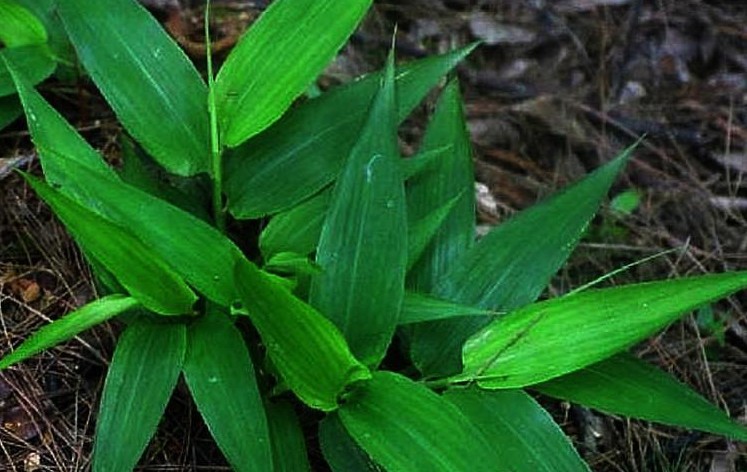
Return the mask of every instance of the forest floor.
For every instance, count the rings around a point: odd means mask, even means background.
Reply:
[[[379,1],[354,39],[320,81],[322,89],[382,66],[396,23],[398,60],[405,61],[481,40],[482,44],[457,70],[466,100],[468,122],[473,141],[479,194],[478,217],[482,225],[495,225],[602,164],[642,136],[646,136],[611,194],[615,197],[594,222],[570,262],[553,281],[547,295],[558,295],[621,267],[657,253],[662,255],[614,276],[604,284],[616,284],[747,268],[747,63],[747,3],[724,0],[568,0],[546,1],[409,0]],[[88,470],[98,397],[119,327],[109,323],[0,374],[0,470]],[[0,354],[49,321],[91,300],[95,293],[88,268],[64,230],[11,168],[40,171],[22,119],[0,133]],[[706,434],[604,415],[587,409],[542,399],[596,472],[747,471],[747,445]],[[673,374],[738,419],[747,423],[747,297],[744,293],[696,311],[636,348],[636,353]],[[175,395],[158,434],[141,462],[143,470],[228,470],[185,392]],[[40,88],[95,146],[116,162],[120,129],[110,109],[85,79],[73,84],[52,80]],[[201,8],[184,8],[177,14],[157,13],[196,61],[203,61],[199,27]],[[259,2],[222,2],[226,12],[222,27],[226,47],[256,14]],[[422,135],[430,105],[425,105],[401,128],[402,153],[413,153]]]

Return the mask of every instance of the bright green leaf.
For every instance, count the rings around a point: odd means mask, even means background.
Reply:
[[[231,153],[226,161],[226,191],[229,209],[236,218],[255,218],[287,209],[313,195],[334,180],[350,152],[366,119],[369,105],[379,87],[381,74],[377,73],[333,90],[292,110],[267,130]],[[397,120],[401,122],[439,80],[472,50],[473,46],[407,64],[397,69]]]
[[[128,326],[120,337],[109,369],[103,391],[96,431],[96,438],[93,457],[93,471],[98,472],[131,472],[155,432],[178,380],[185,353],[186,333],[184,324],[158,324],[139,320]]]
[[[240,40],[226,60],[216,79],[216,93],[222,132],[221,139],[226,146],[234,147],[263,130],[279,118],[297,97],[305,91],[348,39],[370,6],[372,0],[276,0],[263,13],[257,21]]]
[[[82,63],[125,127],[164,168],[177,175],[193,175],[208,169],[209,145],[207,102],[207,88],[199,74],[185,54],[147,11],[135,0],[66,0],[59,3],[59,13]]]
[[[499,448],[503,459],[501,463],[507,470],[533,472],[588,472],[590,469],[580,457],[568,439],[550,415],[535,401],[528,395],[520,390],[486,391],[473,387],[466,389],[451,389],[445,392],[444,397],[458,407],[461,412],[479,429],[489,442]]]
[[[243,305],[265,344],[270,358],[288,386],[303,401],[312,407],[327,411],[336,410],[339,398],[350,384],[370,377],[368,370],[353,357],[342,335],[332,323],[311,307],[297,298],[250,262],[242,259],[236,266],[236,283]]]
[[[389,472],[454,472],[459,471],[482,472],[497,472],[510,469],[503,466],[499,445],[488,443],[480,432],[456,406],[423,386],[395,373],[380,371],[374,373],[371,381],[360,384],[349,396],[338,412],[345,428],[362,449]]]
[[[539,296],[551,278],[567,259],[633,149],[629,148],[617,158],[580,181],[544,201],[518,214],[495,228],[452,265],[438,280],[433,291],[434,296],[463,304],[503,311],[509,311],[532,302]],[[461,370],[461,351],[464,341],[487,323],[490,319],[475,317],[429,323],[416,327],[413,337],[411,354],[416,365],[427,375],[451,375]]]
[[[0,24],[4,25],[0,31],[0,43],[10,48],[21,46],[37,44],[43,44],[47,42],[47,35],[45,27],[34,14],[24,7],[11,0],[0,0]]]
[[[291,403],[284,401],[278,402],[266,402],[265,406],[272,445],[274,472],[310,472],[311,468],[306,450],[304,434],[297,416]]]
[[[747,272],[736,272],[638,284],[595,290],[590,290],[526,306],[493,322],[470,338],[464,346],[464,371],[467,377],[479,379],[479,384],[486,388],[516,388],[541,382],[579,369],[609,357],[648,337],[678,318],[685,312],[706,303],[722,298],[747,286]]]
[[[0,370],[14,364],[30,357],[69,339],[86,330],[139,305],[138,301],[133,298],[117,294],[105,297],[90,303],[41,328],[25,341],[11,353],[0,359]]]
[[[532,386],[543,394],[576,403],[608,413],[622,415],[692,429],[696,429],[747,441],[747,426],[738,424],[696,392],[670,375],[628,354],[621,354],[566,375]]]
[[[316,261],[322,272],[313,278],[309,298],[310,304],[335,323],[347,340],[354,355],[368,366],[376,366],[382,360],[393,337],[403,296],[407,257],[407,242],[404,185],[400,172],[396,130],[393,58],[390,56],[384,83],[371,108],[369,118],[335,186],[317,250]]]
[[[339,417],[336,413],[332,413],[323,419],[319,424],[319,438],[321,449],[325,459],[333,472],[383,472],[382,468],[375,464],[369,456],[357,445],[344,428]]]
[[[186,358],[184,364],[184,376],[196,405],[216,442],[236,472],[253,471],[273,471],[270,435],[264,409],[256,381],[253,365],[244,340],[227,316],[217,311],[209,310],[201,319],[189,326]]]
[[[308,255],[316,249],[328,209],[332,194],[330,190],[324,190],[317,195],[284,212],[275,215],[261,233],[259,243],[261,251],[266,260],[276,254],[286,252]]]
[[[72,234],[77,243],[81,246],[114,275],[120,284],[145,307],[160,314],[175,315],[191,314],[192,306],[198,298],[181,278],[174,273],[154,251],[132,235],[130,231],[101,217],[39,180],[31,176],[25,176],[28,182],[41,198],[45,200]]]

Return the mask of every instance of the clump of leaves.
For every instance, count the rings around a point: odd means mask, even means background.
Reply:
[[[568,257],[631,153],[630,149],[571,187],[510,219],[476,242],[471,158],[458,83],[452,79],[443,88],[418,156],[403,160],[397,152],[397,126],[471,47],[399,66],[389,57],[385,69],[291,107],[345,42],[370,6],[370,0],[276,0],[246,33],[214,78],[209,61],[207,82],[152,17],[133,0],[59,0],[59,13],[82,64],[138,145],[126,146],[124,168],[114,171],[36,91],[13,55],[1,54],[20,96],[46,178],[25,177],[69,229],[109,294],[46,326],[0,361],[2,369],[115,316],[127,325],[117,345],[103,391],[92,467],[98,471],[131,471],[150,440],[179,378],[183,378],[219,447],[236,470],[299,471],[311,469],[296,411],[307,407],[325,412],[318,431],[324,457],[334,471],[578,471],[589,470],[560,429],[529,393],[535,391],[610,412],[746,439],[747,430],[684,385],[623,351],[692,309],[747,287],[747,273],[730,273],[577,292],[547,301],[535,301]],[[242,251],[247,235],[230,233],[232,220],[270,219],[259,239],[259,256],[253,261]],[[398,373],[381,368],[387,355],[412,360]],[[243,334],[234,324],[247,316],[256,332]]]

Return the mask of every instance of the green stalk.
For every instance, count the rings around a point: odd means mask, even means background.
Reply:
[[[210,0],[207,0],[204,18],[205,35],[207,59],[208,91],[208,104],[210,127],[211,155],[212,184],[213,184],[212,200],[215,223],[220,231],[225,232],[226,228],[226,217],[223,205],[222,158],[222,152],[218,130],[217,113],[215,101],[215,87],[212,63],[211,42],[209,26],[210,6]]]

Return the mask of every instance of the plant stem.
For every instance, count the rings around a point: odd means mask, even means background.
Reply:
[[[225,233],[226,227],[226,217],[223,205],[222,152],[218,130],[217,113],[215,98],[215,87],[212,63],[211,40],[209,27],[210,5],[210,0],[207,0],[204,18],[205,35],[207,59],[208,91],[208,105],[210,129],[211,157],[211,173],[213,188],[212,196],[213,210],[215,223],[219,230]]]

